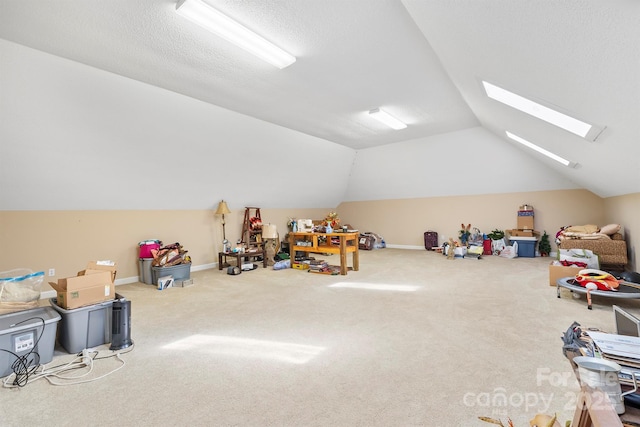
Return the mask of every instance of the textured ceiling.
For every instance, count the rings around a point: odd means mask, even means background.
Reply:
[[[0,4],[0,37],[5,39],[176,92],[356,149],[360,149],[460,130],[480,125],[504,139],[506,129],[580,164],[571,170],[541,160],[602,197],[640,191],[639,147],[640,125],[640,57],[638,53],[640,2],[633,0],[540,0],[536,2],[516,0],[205,0],[220,10],[259,33],[297,57],[297,62],[281,71],[183,19],[175,11],[174,0],[63,0],[3,0]],[[596,142],[589,142],[486,98],[479,84],[482,78],[521,94],[537,98],[607,129]],[[409,128],[395,132],[369,118],[367,111],[380,106],[407,123]],[[603,164],[616,164],[604,177],[601,170]]]

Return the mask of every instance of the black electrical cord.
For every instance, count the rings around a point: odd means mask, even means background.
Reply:
[[[13,326],[19,325],[35,319],[42,321],[42,328],[33,346],[29,352],[21,356],[9,350],[1,349],[0,350],[12,355],[17,359],[12,363],[11,368],[15,374],[15,378],[12,384],[21,387],[25,386],[28,382],[30,376],[37,370],[40,365],[40,357],[39,353],[35,351],[42,336],[43,336],[46,323],[44,319],[40,317],[33,317],[31,318],[25,319],[12,325]]]

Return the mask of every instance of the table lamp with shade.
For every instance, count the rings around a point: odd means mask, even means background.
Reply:
[[[274,224],[263,224],[262,229],[262,238],[264,241],[264,247],[265,255],[267,258],[268,263],[272,264],[276,254],[278,247],[278,240],[279,238],[276,225]]]
[[[225,225],[225,214],[227,214],[231,213],[231,212],[228,207],[226,202],[223,200],[221,200],[218,205],[217,209],[215,212],[216,215],[222,215],[223,237],[223,249],[224,251],[224,246],[227,243]]]

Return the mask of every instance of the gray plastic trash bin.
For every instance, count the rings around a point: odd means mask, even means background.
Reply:
[[[140,282],[147,284],[154,284],[151,271],[153,258],[139,258],[139,262]]]

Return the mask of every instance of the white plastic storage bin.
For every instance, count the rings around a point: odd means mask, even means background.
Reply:
[[[56,333],[61,316],[56,311],[49,307],[39,307],[33,309],[0,315],[0,349],[6,351],[0,351],[0,377],[5,377],[13,372],[11,366],[18,358],[23,357],[30,362],[29,365],[34,361],[34,357],[29,357],[29,353],[37,353],[39,357],[39,364],[47,364],[52,360],[55,346]]]
[[[68,353],[76,353],[80,352],[84,349],[94,347],[111,342],[111,334],[112,308],[114,300],[105,301],[100,303],[74,309],[65,309],[57,305],[56,298],[50,298],[50,305],[60,314],[61,318],[58,337],[58,341]]]

